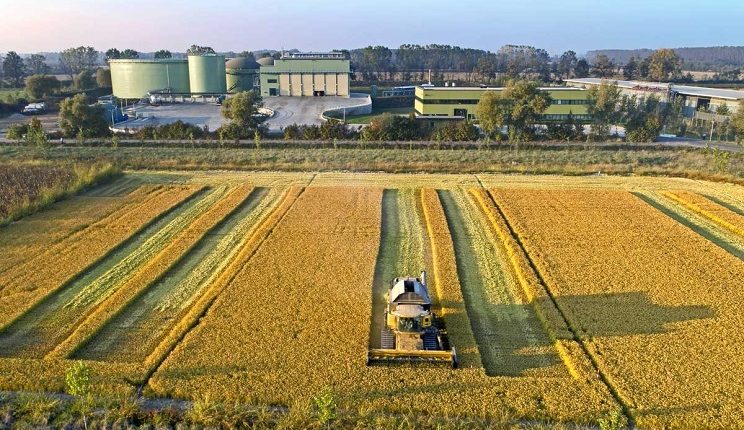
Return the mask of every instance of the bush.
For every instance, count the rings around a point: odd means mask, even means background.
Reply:
[[[361,132],[361,137],[366,140],[393,141],[418,140],[425,137],[428,137],[430,133],[428,127],[422,122],[417,121],[413,114],[408,117],[402,117],[393,115],[386,113],[381,116],[372,120],[368,126]]]
[[[474,141],[480,139],[480,132],[478,128],[470,122],[466,121],[459,121],[455,122],[449,122],[444,126],[437,129],[431,134],[431,139],[438,141],[448,141],[452,142],[461,141]]]
[[[139,139],[147,139],[180,140],[185,140],[200,139],[207,136],[207,131],[203,128],[178,120],[174,123],[157,126],[150,126],[142,128],[136,133],[135,137]]]
[[[321,140],[344,139],[352,139],[356,137],[357,132],[349,129],[346,125],[335,121],[327,121],[320,125],[303,125],[293,124],[284,128],[284,134],[283,136],[285,140]]]

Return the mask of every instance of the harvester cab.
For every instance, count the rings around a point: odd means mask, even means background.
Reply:
[[[435,364],[439,363],[450,364],[453,368],[457,368],[457,357],[455,349],[450,347],[443,321],[432,312],[426,279],[426,272],[422,272],[420,278],[412,277],[394,278],[386,296],[386,307],[381,335],[380,348],[373,348],[368,351],[367,364],[396,363],[426,363]]]

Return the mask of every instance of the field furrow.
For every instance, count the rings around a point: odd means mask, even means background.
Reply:
[[[157,346],[165,335],[198,295],[216,278],[232,259],[241,246],[249,237],[249,233],[266,213],[279,192],[266,189],[257,189],[236,209],[210,231],[174,266],[155,283],[119,311],[73,353],[71,358],[131,362],[143,362]]]
[[[567,376],[558,353],[531,305],[523,299],[523,295],[511,272],[509,261],[490,233],[490,228],[482,214],[464,192],[459,190],[441,190],[439,194],[453,240],[459,278],[468,312],[485,370],[490,375],[512,375],[539,374],[547,376]]]
[[[192,222],[197,216],[221,197],[224,190],[217,190],[207,193],[191,194],[192,198],[185,201],[135,235],[97,264],[85,271],[44,299],[38,304],[5,327],[0,333],[0,356],[9,357],[42,357],[51,351],[75,329],[75,325],[92,310],[94,305],[105,299],[109,294],[136,274],[137,270],[160,252],[172,239]]]
[[[0,292],[0,328],[4,328],[12,321],[28,310],[40,304],[47,296],[72,283],[80,283],[82,275],[96,272],[96,268],[113,266],[130,251],[143,242],[156,230],[153,225],[167,219],[186,202],[190,201],[201,188],[194,186],[167,187],[164,193],[158,194],[118,216],[109,217],[105,221],[97,223],[83,234],[75,235],[75,240],[52,247],[49,253],[35,265],[27,264],[7,272],[0,280],[3,288]]]
[[[715,223],[721,227],[739,236],[744,240],[744,216],[715,203],[707,198],[696,193],[684,191],[677,191],[673,192],[665,192],[664,195],[683,206],[689,210]]]
[[[627,402],[639,428],[735,428],[744,418],[739,402],[744,392],[736,375],[744,374],[743,362],[735,354],[743,348],[740,331],[744,323],[740,309],[744,299],[740,281],[744,276],[744,263],[631,193],[613,190],[501,190],[491,192],[545,280],[559,306],[588,347],[612,385]]]
[[[370,335],[370,347],[380,348],[380,341],[381,331],[384,325],[384,314],[386,306],[385,296],[392,280],[396,277],[411,276],[419,276],[421,270],[426,269],[425,246],[426,240],[417,207],[418,200],[417,196],[418,192],[413,189],[405,189],[399,190],[389,189],[383,191],[382,205],[381,238],[375,270],[375,277],[372,289],[372,321]]]
[[[634,192],[632,193],[651,206],[680,224],[688,228],[719,247],[740,259],[744,260],[744,237],[737,236],[718,223],[680,202],[671,198],[664,193],[649,191],[643,192]]]

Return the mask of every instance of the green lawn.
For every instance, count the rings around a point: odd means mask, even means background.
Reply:
[[[19,97],[26,97],[25,90],[22,88],[0,88],[0,101],[5,101],[6,97],[10,95],[10,96]]]
[[[373,119],[382,115],[385,113],[390,113],[396,115],[408,115],[414,111],[413,107],[401,107],[397,108],[391,108],[373,109],[372,113],[367,115],[347,116],[345,121],[349,124],[366,124],[370,123]]]

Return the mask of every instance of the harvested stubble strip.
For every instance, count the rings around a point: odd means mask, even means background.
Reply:
[[[67,284],[80,273],[95,265],[119,245],[147,227],[152,222],[173,208],[202,190],[204,186],[170,186],[165,188],[165,192],[150,197],[143,203],[116,217],[111,216],[76,236],[74,240],[64,241],[54,248],[43,262],[33,267],[27,265],[9,271],[0,278],[3,287],[0,293],[0,328],[2,328],[32,307],[46,296]]]
[[[422,189],[421,194],[423,212],[430,241],[434,263],[434,282],[436,293],[441,304],[441,312],[448,329],[450,340],[458,352],[461,366],[466,367],[480,367],[481,359],[465,306],[460,285],[455,258],[454,247],[442,206],[436,191],[432,189]]]
[[[248,197],[253,190],[252,186],[244,185],[238,187],[216,203],[203,213],[149,262],[146,266],[142,267],[136,274],[114,292],[95,307],[90,315],[81,323],[77,327],[73,333],[48,354],[46,358],[63,358],[69,356],[74,351],[76,347],[95,335],[98,329],[119,312],[129,303],[140,295],[146,292],[149,286],[156,282],[166,273],[207,234],[227,216],[238,208]]]
[[[4,227],[0,239],[0,278],[6,271],[16,269],[30,261],[36,261],[32,265],[45,260],[57,244],[72,240],[96,224],[112,217],[120,216],[124,212],[139,204],[152,193],[161,188],[160,186],[149,185],[138,188],[126,197],[96,198],[85,195],[73,197],[57,203],[46,210],[23,218],[9,226]]]
[[[148,368],[144,381],[146,382],[190,330],[197,325],[199,321],[209,309],[216,298],[234,279],[243,269],[259,248],[263,242],[267,238],[297,200],[304,190],[304,187],[294,186],[289,188],[275,207],[262,223],[252,232],[249,238],[222,273],[204,293],[198,298],[180,321],[175,324],[158,346],[147,358],[143,364]]]
[[[715,203],[704,197],[692,192],[686,191],[677,191],[671,192],[662,192],[664,196],[681,205],[687,209],[711,221],[729,231],[744,238],[744,216],[737,214],[722,206]]]

